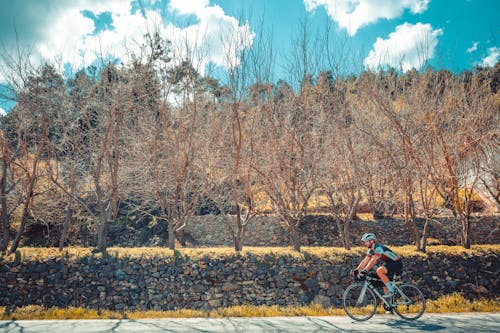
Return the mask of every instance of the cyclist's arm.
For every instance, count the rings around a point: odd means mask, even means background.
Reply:
[[[360,263],[357,267],[356,270],[361,271],[359,270],[365,269],[366,271],[366,267],[370,261],[372,257],[373,256],[366,255],[365,257]]]
[[[380,257],[380,255],[378,254],[374,254],[367,263],[364,268],[364,270],[369,271],[377,262]]]

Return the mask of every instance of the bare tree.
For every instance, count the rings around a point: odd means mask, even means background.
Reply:
[[[149,117],[150,122],[144,127],[146,142],[150,148],[144,147],[145,160],[149,162],[147,169],[148,181],[144,184],[149,187],[151,195],[160,207],[161,218],[168,223],[168,243],[170,248],[174,250],[176,233],[182,233],[188,218],[192,213],[197,202],[200,191],[200,183],[197,177],[197,165],[199,138],[198,139],[200,122],[199,111],[200,105],[199,96],[196,92],[199,75],[189,62],[185,61],[171,70],[170,84],[178,89],[176,93],[183,96],[183,104],[178,107],[170,106],[164,100],[157,111],[157,115]]]
[[[124,160],[122,155],[127,141],[123,134],[123,120],[132,109],[130,99],[132,95],[124,73],[110,63],[102,70],[99,80],[95,80],[81,91],[82,97],[80,108],[79,127],[85,132],[75,158],[86,173],[85,177],[90,180],[91,186],[90,192],[97,208],[97,240],[96,251],[106,252],[109,225],[116,216],[120,198],[121,184],[120,173]]]
[[[44,160],[47,155],[47,144],[50,133],[54,130],[50,124],[50,119],[57,110],[60,102],[60,95],[63,91],[62,78],[56,74],[51,66],[45,65],[35,72],[24,73],[26,79],[24,84],[18,84],[22,89],[17,94],[18,104],[15,109],[11,111],[4,134],[12,137],[2,142],[6,145],[5,154],[4,166],[8,171],[10,163],[11,170],[10,175],[16,178],[11,177],[11,186],[18,185],[9,189],[5,188],[5,195],[17,193],[17,199],[12,200],[14,211],[19,205],[20,213],[20,223],[9,250],[12,254],[18,247],[28,221],[33,215],[34,199],[39,193],[37,185],[46,164]],[[11,208],[6,208],[5,220],[12,219]],[[1,251],[5,251],[7,243],[3,242]],[[17,153],[8,158],[8,151]],[[7,232],[4,236],[4,240],[8,242]]]
[[[235,216],[233,222],[228,225],[233,237],[235,250],[238,252],[242,250],[245,231],[247,226],[257,213],[255,209],[254,196],[256,190],[252,184],[256,183],[256,174],[252,167],[255,158],[254,139],[255,134],[254,127],[256,114],[262,105],[262,99],[266,99],[269,95],[267,79],[269,80],[273,61],[272,50],[269,39],[264,38],[262,32],[256,39],[245,22],[246,28],[243,33],[232,35],[221,33],[221,44],[223,45],[225,60],[227,67],[227,94],[221,104],[224,113],[222,117],[230,124],[229,131],[221,131],[227,134],[225,144],[226,148],[219,150],[220,164],[226,168],[224,172],[231,175],[229,181]],[[252,98],[255,93],[259,94],[261,100]],[[250,42],[257,44],[250,49]],[[254,105],[248,105],[247,101],[251,103],[257,103]],[[253,85],[250,80],[254,80]]]
[[[96,85],[84,71],[80,71],[73,79],[68,81],[67,86],[70,95],[64,99],[57,115],[50,120],[58,127],[58,136],[49,142],[50,162],[47,166],[47,170],[52,182],[61,193],[58,204],[63,208],[62,227],[59,242],[59,250],[63,249],[70,237],[70,231],[75,225],[75,215],[86,216],[90,219],[93,214],[93,209],[89,207],[86,198],[89,194],[84,185],[88,176],[86,164],[83,162],[87,132],[81,121],[81,116],[91,98],[90,92]]]
[[[432,180],[438,192],[446,201],[446,205],[453,213],[461,228],[460,236],[462,244],[465,248],[470,248],[470,228],[472,208],[471,202],[478,185],[481,172],[481,161],[485,160],[486,148],[494,141],[497,134],[498,122],[498,109],[494,107],[493,96],[490,92],[488,83],[475,76],[469,81],[463,79],[454,81],[452,76],[443,77],[442,73],[438,72],[429,77],[429,84],[437,82],[440,89],[433,88],[426,91],[429,97],[428,114],[426,118],[427,133],[431,138],[436,153],[432,162]]]
[[[422,164],[416,146],[415,141],[420,132],[418,122],[414,122],[411,116],[411,109],[403,108],[397,110],[393,101],[397,95],[398,83],[396,73],[392,72],[388,75],[380,74],[381,82],[373,81],[366,85],[363,90],[371,104],[370,111],[374,112],[373,116],[367,120],[372,127],[363,129],[385,161],[386,168],[382,173],[389,175],[394,172],[394,177],[392,181],[398,181],[404,198],[404,214],[406,223],[412,231],[416,247],[420,250],[420,237],[416,222],[415,197],[416,190],[415,183],[417,176],[415,170]],[[379,127],[373,126],[376,121],[378,115],[383,117]]]
[[[12,207],[12,205],[9,201],[9,196],[10,198],[18,183],[23,179],[17,176],[14,165],[15,156],[12,151],[12,145],[4,128],[2,128],[0,132],[0,138],[2,166],[1,170],[2,170],[0,182],[0,193],[1,215],[2,218],[1,227],[0,252],[5,252],[8,246],[10,240],[11,226],[11,222],[13,217],[13,213],[17,206]]]
[[[316,115],[314,108],[308,108],[309,96],[312,87],[309,82],[303,84],[302,92],[297,97],[290,87],[282,83],[278,90],[278,95],[269,106],[263,109],[262,118],[259,122],[259,159],[255,164],[255,170],[259,173],[263,189],[270,199],[273,205],[275,213],[280,217],[290,233],[294,249],[300,251],[301,245],[299,227],[306,215],[310,198],[319,187],[319,162],[322,157],[322,138],[325,134],[326,127]]]
[[[364,157],[368,155],[362,140],[362,133],[356,128],[349,98],[345,93],[347,83],[331,81],[329,97],[333,100],[325,109],[329,125],[327,138],[324,143],[327,147],[322,162],[322,176],[323,182],[322,189],[328,198],[329,210],[337,224],[340,241],[346,249],[350,249],[350,224],[356,217],[358,205],[362,198],[362,191],[366,176],[364,169]]]

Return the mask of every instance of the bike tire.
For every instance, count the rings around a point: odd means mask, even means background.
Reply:
[[[371,289],[366,288],[365,294],[362,300],[359,299],[363,287],[363,283],[353,283],[347,287],[343,295],[343,308],[347,315],[354,320],[359,321],[365,321],[371,318],[375,314],[377,306],[377,299],[375,295]]]
[[[417,286],[410,284],[404,284],[398,287],[401,291],[396,291],[393,301],[394,309],[398,316],[406,320],[415,320],[419,318],[424,314],[426,307],[426,301],[424,296],[421,290]]]

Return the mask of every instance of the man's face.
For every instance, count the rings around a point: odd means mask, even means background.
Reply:
[[[373,240],[368,240],[370,241],[367,241],[363,244],[365,244],[365,247],[370,248],[372,246],[373,242]]]

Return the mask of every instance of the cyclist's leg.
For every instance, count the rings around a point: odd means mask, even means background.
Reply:
[[[384,284],[383,289],[385,294],[388,290],[387,285],[390,281],[388,275],[389,272],[385,265],[381,265],[376,271],[377,275]]]
[[[387,276],[390,281],[393,281],[394,275],[397,274],[402,274],[402,268],[403,270],[402,262],[401,260],[397,260],[399,261],[388,262],[384,264],[385,267],[387,271]]]
[[[395,263],[388,262],[390,263],[386,263],[382,266],[377,269],[377,273],[381,280],[384,284],[384,291],[385,295],[389,295],[388,296],[393,294],[395,289],[394,283],[391,281],[394,275],[398,265]]]

